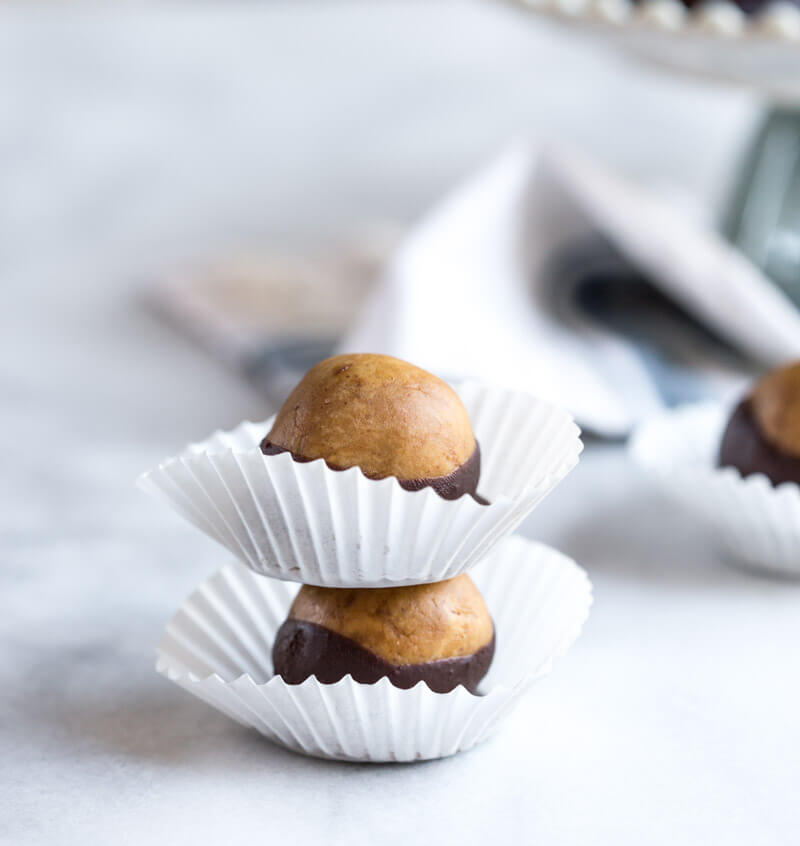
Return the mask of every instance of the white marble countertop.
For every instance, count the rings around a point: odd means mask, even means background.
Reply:
[[[154,672],[154,647],[168,617],[196,584],[227,560],[225,553],[132,487],[137,472],[215,427],[267,415],[262,399],[139,307],[136,281],[175,260],[248,239],[300,237],[376,215],[411,218],[444,186],[517,130],[545,127],[642,176],[678,180],[708,197],[735,151],[731,141],[753,117],[748,104],[732,93],[679,86],[547,30],[524,26],[507,11],[459,4],[315,7],[133,11],[63,20],[51,9],[43,20],[15,6],[0,10],[0,423],[0,483],[0,842],[12,844],[290,842],[295,843],[525,842],[571,844],[793,844],[798,829],[800,585],[751,577],[724,565],[693,522],[664,502],[630,466],[619,446],[590,446],[581,465],[524,526],[525,532],[558,546],[584,564],[595,583],[596,603],[582,638],[549,678],[533,689],[498,736],[468,754],[445,761],[405,766],[345,765],[306,759],[276,748],[168,684]]]

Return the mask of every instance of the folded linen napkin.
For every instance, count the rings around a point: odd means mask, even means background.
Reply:
[[[571,150],[526,141],[513,146],[441,202],[407,236],[384,271],[365,308],[339,345],[339,351],[374,351],[401,357],[454,380],[470,378],[524,389],[570,408],[582,426],[602,436],[624,436],[637,421],[662,409],[663,405],[700,395],[725,397],[739,390],[754,369],[800,356],[800,312],[761,272],[716,233],[650,193]],[[620,297],[620,279],[627,293]]]

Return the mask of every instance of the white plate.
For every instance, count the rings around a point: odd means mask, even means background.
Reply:
[[[592,33],[644,60],[666,66],[673,70],[719,81],[726,81],[757,88],[776,97],[794,100],[800,97],[800,8],[785,0],[774,2],[761,14],[750,17],[729,0],[718,0],[690,13],[679,0],[654,0],[638,5],[628,0],[509,0],[515,7],[547,16],[567,26]]]

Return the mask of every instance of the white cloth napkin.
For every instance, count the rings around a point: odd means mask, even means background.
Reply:
[[[552,291],[543,283],[548,261],[567,246],[599,231],[673,300],[763,366],[800,356],[800,313],[749,261],[709,230],[629,181],[569,150],[528,142],[515,145],[445,199],[413,229],[393,258],[363,314],[343,339],[339,351],[373,351],[401,357],[454,380],[468,378],[520,388],[569,407],[581,425],[603,436],[622,436],[640,419],[660,410],[664,402],[636,345],[577,316],[568,321],[552,307]]]

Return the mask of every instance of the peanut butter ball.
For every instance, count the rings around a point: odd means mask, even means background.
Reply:
[[[495,641],[493,624],[482,598],[470,577],[464,574],[449,580],[433,584],[403,587],[370,589],[335,589],[304,585],[297,595],[287,618],[278,631],[273,649],[274,670],[289,684],[298,684],[313,675],[322,683],[334,683],[349,673],[356,682],[370,684],[385,676],[397,687],[409,688],[423,680],[435,692],[446,693],[461,684],[473,693],[491,665]]]
[[[800,362],[770,372],[757,382],[752,391],[735,409],[722,438],[719,460],[721,466],[736,467],[745,477],[755,473],[764,473],[775,485],[787,482],[800,483]]]
[[[396,477],[402,486],[410,490],[431,486],[445,499],[454,499],[466,493],[475,494],[480,472],[480,452],[472,432],[468,414],[458,396],[444,381],[421,369],[398,359],[378,354],[346,354],[323,360],[310,369],[286,399],[260,449],[267,455],[288,451],[300,462],[323,458],[332,469],[340,470],[356,466],[370,479]]]

